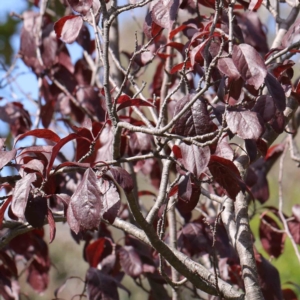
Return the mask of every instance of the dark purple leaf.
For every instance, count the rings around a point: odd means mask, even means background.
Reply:
[[[245,43],[250,45],[254,47],[258,51],[263,54],[266,54],[269,50],[265,29],[265,25],[261,21],[259,16],[256,12],[245,11],[242,13],[237,13],[236,18],[238,26],[242,32],[242,36]]]
[[[272,118],[269,122],[270,126],[272,127],[275,132],[279,134],[283,132],[285,127],[285,118],[283,112],[277,109],[276,110],[276,111]]]
[[[205,170],[206,169],[210,159],[210,150],[208,146],[207,146],[203,148],[192,144],[193,145],[188,145],[184,143],[183,142],[180,146],[182,157],[180,160],[186,169],[197,177],[199,178],[200,176]]]
[[[226,121],[229,128],[232,132],[237,134],[240,137],[244,139],[258,139],[262,134],[264,130],[263,124],[260,119],[257,113],[256,112],[246,111],[228,111],[226,114]]]
[[[26,174],[23,178],[17,181],[15,188],[13,192],[13,197],[11,206],[13,214],[16,216],[21,219],[24,219],[25,216],[24,216],[27,203],[30,190],[31,190],[31,185],[36,179],[36,174],[34,173],[29,173],[31,174]]]
[[[195,208],[198,203],[201,193],[201,188],[196,185],[192,183],[190,175],[185,175],[183,180],[179,183],[178,188],[178,201],[176,205],[176,206],[181,213],[185,214],[190,212]]]
[[[72,9],[77,12],[84,15],[87,13],[92,6],[93,4],[93,0],[67,0]]]
[[[111,180],[104,180],[103,178],[99,178],[97,181],[99,191],[101,192],[102,211],[102,217],[108,221],[112,224],[117,216],[119,212],[121,204],[120,196],[116,186]]]
[[[151,14],[152,18],[153,21],[160,26],[167,29],[171,29],[174,22],[175,22],[179,7],[179,0],[168,0],[166,1],[158,1],[152,8]]]
[[[250,162],[251,163],[256,160],[257,154],[257,146],[255,142],[255,140],[247,139],[245,141],[245,145],[248,156],[249,156]]]
[[[143,271],[142,263],[140,258],[133,247],[131,246],[123,246],[118,249],[118,253],[121,265],[126,274],[133,277],[137,277],[141,275]]]
[[[253,194],[254,198],[258,200],[261,204],[265,203],[269,198],[269,187],[268,182],[266,176],[266,174],[264,170],[256,170],[258,171],[254,171],[255,180],[256,180],[254,185],[251,188],[251,193]]]
[[[210,132],[214,131],[216,127],[212,122],[209,115],[205,101],[202,99],[198,99],[187,112],[183,114],[183,115],[176,123],[173,129],[174,133],[185,136],[192,136],[203,135]],[[186,104],[190,102],[194,96],[194,94],[189,94],[177,102],[175,108],[174,112],[174,116],[178,114],[182,110]]]
[[[80,231],[96,229],[98,228],[101,220],[101,213],[103,206],[101,202],[101,192],[97,184],[97,179],[96,175],[93,170],[90,168],[85,171],[82,179],[71,198],[70,203],[68,207],[68,222],[70,227],[76,234]]]
[[[71,15],[73,16],[65,16],[60,19],[55,23],[54,28],[55,31],[58,38],[60,38],[63,42],[68,43],[73,43],[76,39],[79,34],[80,31],[83,24],[83,20],[81,16],[77,16]]]
[[[131,192],[134,186],[134,184],[131,175],[124,169],[120,167],[110,167],[110,169],[109,170],[113,178],[124,190],[127,193]]]
[[[234,200],[237,195],[244,186],[244,183],[242,182],[240,174],[237,168],[232,161],[213,155],[212,154],[208,167],[212,175],[214,180],[222,187],[226,190],[229,196]]]
[[[0,170],[12,160],[15,158],[17,151],[16,149],[12,149],[11,151],[0,151]]]
[[[258,253],[256,249],[254,249],[257,269],[258,273],[259,280],[259,284],[260,286],[265,300],[282,300],[281,286],[279,273],[277,269],[267,260],[259,253]]]
[[[275,220],[271,217],[265,214],[261,217],[259,229],[259,234],[260,240],[264,249],[269,255],[274,257],[277,258],[282,254],[284,248],[284,244],[286,236],[286,234],[282,232],[277,231],[281,229],[280,228]]]
[[[284,111],[286,107],[286,99],[284,90],[280,83],[272,74],[268,73],[265,79],[265,82],[267,87],[270,94],[273,98],[275,105],[279,111]]]
[[[120,287],[124,289],[124,287],[113,277],[106,274],[95,268],[89,268],[86,275],[86,282],[88,299],[99,300],[119,300],[119,297],[117,287]]]
[[[265,78],[267,74],[267,70],[265,64],[263,60],[259,54],[252,46],[245,44],[241,44],[233,47],[232,59],[237,69],[241,75],[244,80],[250,85],[253,85],[257,90],[264,82]]]
[[[252,107],[252,111],[256,112],[261,116],[265,123],[271,120],[275,113],[276,109],[275,107],[273,98],[271,96],[263,95],[261,96],[259,96],[253,108]]]
[[[86,50],[90,55],[92,51],[92,46],[89,29],[88,28],[86,25],[83,25],[76,40],[77,43],[82,46],[83,49]]]
[[[209,241],[207,237],[204,233],[203,225],[201,223],[193,222],[192,222],[187,224],[183,227],[179,233],[178,240],[178,247],[186,252],[192,256],[208,250],[210,247]]]
[[[0,251],[0,259],[2,262],[7,268],[10,274],[11,273],[14,277],[18,277],[18,271],[15,260],[9,256],[4,250]]]
[[[25,212],[25,217],[28,223],[34,227],[37,228],[43,227],[48,208],[47,205],[47,198],[40,196],[38,196],[34,197],[34,196],[30,194],[28,198],[27,204]]]

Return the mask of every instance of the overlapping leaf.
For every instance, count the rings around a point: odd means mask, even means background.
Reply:
[[[219,185],[225,189],[230,197],[234,200],[237,195],[245,185],[242,181],[240,174],[237,168],[232,161],[213,155],[212,155],[208,166],[213,178]]]
[[[184,143],[183,142],[180,146],[182,157],[180,160],[184,166],[189,172],[193,173],[196,177],[200,177],[200,176],[205,170],[209,162],[210,158],[210,150],[208,146],[202,148],[192,144],[193,145],[188,145]]]
[[[242,44],[233,46],[232,60],[244,80],[250,85],[253,85],[257,90],[264,82],[265,78],[267,74],[267,70],[265,64],[263,60],[259,54],[252,46],[245,44]]]
[[[235,110],[237,111],[228,111],[226,114],[226,121],[229,128],[232,132],[237,134],[240,137],[244,139],[258,139],[262,134],[264,130],[263,124],[257,113],[245,110],[246,111],[241,111]]]
[[[120,259],[120,263],[123,269],[127,275],[134,277],[141,275],[143,270],[142,263],[140,258],[133,247],[131,246],[123,246],[118,250],[118,254]]]
[[[203,135],[212,131],[215,129],[215,125],[212,122],[209,115],[205,101],[202,99],[198,99],[183,115],[176,123],[173,130],[177,134],[185,136],[192,136]],[[175,107],[174,114],[175,116],[183,109],[185,105],[191,101],[195,94],[189,94],[178,101]]]
[[[284,244],[286,236],[286,234],[282,232],[280,232],[280,228],[275,220],[271,217],[265,214],[261,218],[261,220],[259,228],[259,232],[260,240],[264,249],[270,256],[275,256],[273,257],[278,258],[282,253],[284,248]]]
[[[120,209],[121,202],[120,200],[120,196],[117,188],[113,181],[109,180],[104,180],[103,178],[99,178],[97,181],[99,191],[101,192],[102,212],[102,214],[103,218],[110,222],[112,224],[117,216]]]
[[[101,200],[101,192],[97,184],[97,179],[96,175],[93,170],[89,168],[85,172],[81,181],[77,187],[73,195],[69,204],[67,214],[67,219],[70,227],[76,234],[80,231],[96,229],[98,228],[101,220],[101,214],[103,206]]]
[[[73,16],[65,16],[63,17],[55,23],[54,28],[55,31],[58,38],[60,38],[63,42],[68,43],[72,43],[75,41],[78,36],[80,31],[83,24],[83,20],[81,16],[77,16],[71,15]]]
[[[33,183],[36,179],[36,175],[35,173],[26,174],[23,178],[18,181],[17,182],[13,193],[12,206],[11,204],[12,211],[14,215],[21,219],[24,219],[25,209],[26,209],[29,193],[31,189],[31,183]]]
[[[179,7],[179,0],[169,0],[165,1],[157,1],[152,8],[151,15],[154,22],[160,26],[167,29],[171,29],[173,24],[175,21]]]

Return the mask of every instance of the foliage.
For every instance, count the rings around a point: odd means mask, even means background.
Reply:
[[[81,297],[92,299],[119,299],[118,288],[132,294],[122,282],[125,275],[131,277],[137,286],[148,293],[148,299],[177,299],[188,291],[192,297],[199,299],[296,299],[297,283],[281,286],[279,270],[256,249],[248,221],[259,214],[259,238],[264,251],[271,258],[278,258],[284,253],[286,240],[292,243],[294,253],[300,264],[300,204],[294,204],[291,216],[283,213],[283,193],[284,159],[290,148],[290,156],[296,163],[300,161],[295,140],[299,125],[300,84],[294,76],[295,61],[291,60],[299,50],[300,21],[296,21],[300,8],[299,2],[285,1],[292,7],[286,20],[279,17],[279,7],[272,7],[269,1],[215,0],[152,0],[131,1],[122,7],[117,1],[93,0],[41,0],[32,2],[33,7],[17,17],[22,20],[19,57],[36,77],[39,85],[36,115],[31,114],[19,100],[3,99],[0,108],[0,119],[9,125],[14,144],[9,149],[9,138],[0,139],[0,187],[2,192],[0,212],[1,233],[0,246],[0,294],[5,299],[18,299],[21,292],[18,281],[20,274],[26,271],[27,283],[39,294],[48,288],[51,263],[42,225],[50,224],[50,243],[55,239],[57,222],[66,222],[76,242],[84,241],[83,259],[89,264]],[[142,6],[147,8],[142,29],[136,33],[131,53],[120,50],[118,28],[119,16],[127,11],[138,11]],[[278,22],[278,31],[269,49],[264,27],[257,13],[264,5]],[[268,205],[269,193],[267,174],[277,160],[279,161],[278,206]],[[67,45],[75,42],[82,48],[82,57],[73,64]],[[150,187],[144,190],[137,182],[140,175],[147,177]],[[111,231],[112,226],[122,231],[125,238],[116,241]],[[11,85],[9,68],[0,84]],[[72,159],[64,150],[67,143],[75,151]],[[147,85],[141,78],[149,78],[148,69],[156,68]],[[147,206],[144,196],[152,196],[155,201]],[[29,141],[29,136],[34,143],[20,147],[20,141]],[[20,271],[16,263],[21,259],[24,263],[24,270]],[[14,170],[16,176],[3,175],[5,170]],[[63,285],[53,293],[58,300]],[[256,209],[256,202],[262,204],[263,209]],[[6,64],[10,60],[5,52]],[[273,144],[278,136],[281,141]],[[69,133],[61,135],[62,129]]]

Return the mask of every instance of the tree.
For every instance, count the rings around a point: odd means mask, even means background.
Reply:
[[[278,270],[255,247],[249,221],[255,215],[260,215],[259,238],[266,253],[277,259],[284,251],[285,239],[290,239],[299,262],[300,204],[293,205],[291,216],[283,212],[283,194],[284,158],[288,153],[297,164],[300,160],[295,139],[299,125],[299,110],[300,92],[299,81],[294,78],[295,54],[299,52],[300,23],[297,19],[300,7],[299,1],[282,1],[289,10],[288,16],[282,19],[277,1],[209,0],[190,1],[186,0],[131,0],[123,6],[115,0],[42,0],[33,2],[22,15],[13,15],[22,21],[19,57],[35,75],[39,86],[35,115],[31,115],[21,102],[4,99],[0,108],[0,119],[9,125],[10,131],[7,139],[2,137],[0,157],[2,204],[0,208],[1,238],[0,293],[4,299],[19,299],[17,258],[26,262],[27,282],[39,293],[47,288],[51,263],[43,230],[44,223],[50,225],[50,244],[55,238],[56,222],[67,222],[75,241],[83,240],[85,244],[83,257],[89,263],[82,295],[92,299],[119,299],[118,288],[131,292],[121,283],[124,274],[133,278],[137,286],[147,291],[150,299],[185,299],[188,294],[198,299],[296,299],[295,284],[282,289]],[[142,29],[135,22],[135,42],[131,46],[131,53],[119,50],[120,28],[125,25],[119,18],[125,11],[145,12]],[[269,191],[267,173],[279,159],[279,199],[277,207],[268,205]],[[269,48],[266,39],[266,31],[258,15],[263,6],[277,23],[277,33]],[[82,47],[82,57],[73,64],[67,45],[76,42]],[[13,85],[12,73],[15,64],[3,66],[6,71],[0,85]],[[113,239],[112,227],[122,231],[125,237],[117,242]],[[140,174],[148,178],[149,188],[142,187],[138,181]],[[74,158],[62,149],[67,143],[73,147]],[[18,146],[18,142],[26,138],[33,142],[25,147]],[[262,210],[256,209],[256,203],[264,204]],[[7,170],[14,171],[14,175],[6,175]],[[59,299],[59,288],[55,293],[55,299]],[[69,133],[59,134],[61,128]],[[145,197],[153,199],[150,205]],[[280,142],[273,143],[280,136]]]

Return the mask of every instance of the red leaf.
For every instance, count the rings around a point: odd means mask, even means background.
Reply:
[[[172,47],[172,48],[177,50],[181,53],[183,53],[184,45],[184,44],[176,42],[170,42],[163,47],[165,47],[169,46]]]
[[[119,111],[124,108],[134,106],[147,106],[154,107],[154,105],[153,104],[141,99],[131,99],[123,102],[118,106],[117,111]]]
[[[47,218],[49,226],[50,231],[49,233],[50,237],[49,239],[49,243],[52,243],[55,238],[56,232],[56,224],[51,209],[48,208],[47,213]]]
[[[240,191],[243,186],[242,180],[239,172],[237,168],[232,161],[213,155],[212,155],[208,166],[213,178],[219,185],[225,189],[230,197],[234,200],[237,195]]]
[[[276,144],[270,147],[267,152],[264,158],[266,161],[272,159],[276,160],[281,154],[284,150],[285,144],[283,143],[279,143],[281,144]]]
[[[24,219],[25,209],[26,209],[29,193],[31,189],[31,183],[33,183],[36,179],[37,178],[35,173],[28,173],[30,174],[26,174],[23,178],[18,181],[17,182],[15,188],[13,192],[12,204],[11,205],[12,211],[14,215],[21,219]]]
[[[296,294],[293,290],[289,288],[286,288],[282,290],[283,299],[286,300],[298,300],[298,298]]]
[[[176,158],[177,159],[181,159],[182,157],[182,155],[180,147],[178,145],[174,145],[172,148],[172,152],[173,152]]]
[[[259,54],[252,46],[245,44],[241,44],[237,46],[234,46],[232,55],[232,59],[237,69],[241,75],[244,80],[250,85],[253,85],[257,90],[264,82],[265,78],[267,74],[267,70],[265,64],[263,60]]]
[[[257,113],[256,112],[246,111],[227,111],[226,116],[226,121],[229,128],[232,132],[237,134],[240,137],[244,139],[258,139],[262,134],[264,130],[263,124],[260,119]]]
[[[98,264],[100,261],[105,246],[106,240],[105,238],[99,238],[99,239],[88,245],[85,250],[86,258],[91,267],[97,268]]]
[[[186,63],[184,62],[180,63],[176,65],[170,70],[170,74],[173,74],[177,72],[182,70],[184,66],[184,64],[186,69],[190,69],[192,66],[191,62],[189,59]]]
[[[83,20],[81,16],[76,16],[72,15],[74,16],[65,16],[58,20],[54,25],[54,29],[57,36],[59,38],[64,42],[67,43],[73,43],[76,39],[79,34],[80,31],[83,24]]]
[[[251,0],[249,4],[248,10],[249,9],[251,11],[257,11],[261,5],[263,1],[261,0]]]
[[[191,26],[187,24],[184,24],[174,29],[170,32],[169,37],[170,40],[173,39],[174,36],[178,33]]]
[[[38,138],[42,138],[50,140],[56,143],[60,141],[60,137],[55,133],[51,130],[47,129],[35,129],[30,131],[29,131],[16,137],[14,144],[14,146],[15,146],[17,142],[25,137],[29,136],[33,136]]]
[[[1,205],[0,210],[0,229],[1,229],[4,217],[5,212],[8,206],[11,202],[12,200],[12,196],[9,196],[3,204]]]
[[[137,277],[142,274],[143,269],[142,267],[142,263],[140,258],[133,247],[131,246],[122,246],[118,251],[120,262],[121,265],[126,274],[132,277]]]
[[[63,146],[68,142],[74,139],[79,138],[79,137],[76,133],[71,133],[66,137],[62,139],[53,147],[51,157],[49,161],[47,172],[47,175],[48,177],[51,170],[55,159],[58,153]],[[82,137],[80,137],[80,138],[84,138]]]
[[[87,230],[98,229],[101,219],[101,213],[103,206],[101,202],[101,192],[97,184],[97,179],[96,175],[93,170],[90,168],[85,171],[82,179],[71,198],[67,213],[67,217],[70,228],[77,234],[80,231]]]

